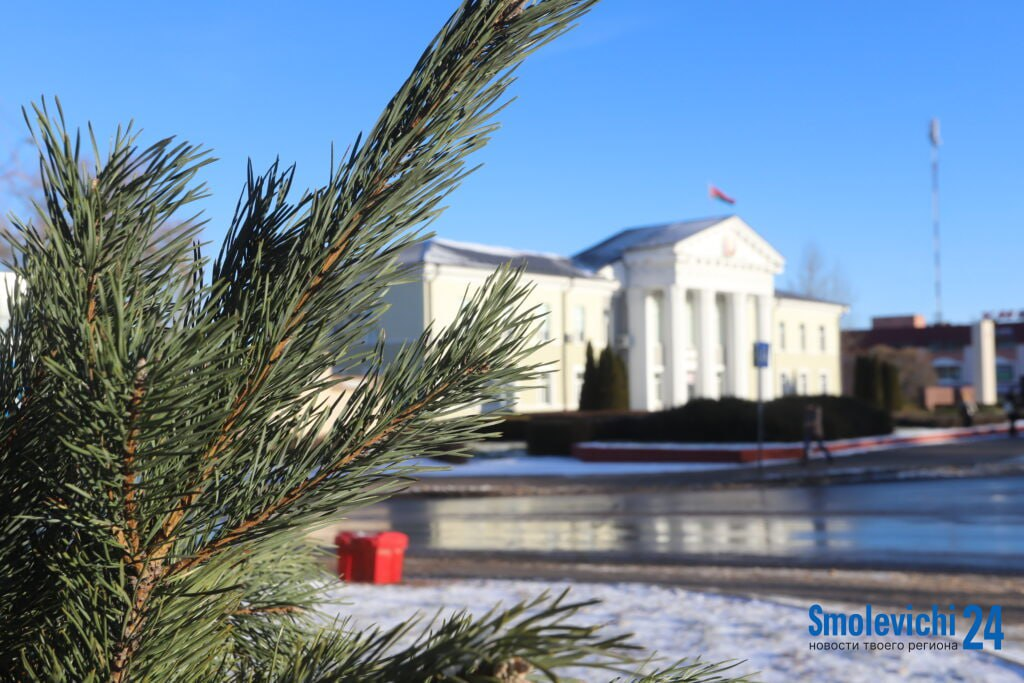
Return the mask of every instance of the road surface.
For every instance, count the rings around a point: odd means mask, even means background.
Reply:
[[[391,528],[409,533],[412,554],[480,552],[488,555],[515,554],[581,561],[686,564],[748,564],[790,566],[913,569],[1024,574],[1024,476],[1005,476],[801,486],[606,492],[572,496],[400,497],[361,512],[346,522],[348,528],[371,530]]]

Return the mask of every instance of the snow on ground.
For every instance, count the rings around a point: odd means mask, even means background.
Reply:
[[[990,655],[962,651],[868,652],[862,644],[860,651],[811,651],[806,606],[788,605],[769,601],[717,595],[644,584],[573,583],[570,596],[575,600],[601,599],[603,603],[585,609],[576,620],[606,625],[610,632],[636,634],[636,641],[672,661],[683,657],[701,655],[705,661],[744,659],[748,661],[736,669],[737,674],[759,672],[755,679],[768,683],[802,681],[825,683],[877,683],[915,681],[956,681],[986,683],[1024,682],[1024,668]],[[432,617],[440,608],[447,614],[464,608],[479,616],[498,601],[509,606],[548,590],[559,592],[564,584],[531,581],[473,580],[386,586],[359,584],[341,585],[331,590],[332,597],[344,599],[351,604],[328,607],[330,613],[354,617],[357,627],[373,624],[392,626],[405,621],[416,611]],[[571,673],[587,681],[606,681],[610,674],[579,669]],[[859,639],[835,639],[851,642]]]

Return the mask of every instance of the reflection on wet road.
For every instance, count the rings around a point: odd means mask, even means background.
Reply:
[[[413,549],[552,552],[645,560],[729,559],[791,561],[879,566],[923,566],[1024,572],[1024,477],[1005,477],[783,488],[684,491],[558,496],[459,498],[399,498],[359,513],[346,526],[365,529],[393,528],[409,533]]]

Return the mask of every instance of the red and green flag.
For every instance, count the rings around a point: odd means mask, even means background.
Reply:
[[[721,201],[730,205],[735,204],[735,199],[725,193],[714,185],[709,184],[708,189],[708,194],[710,199]]]

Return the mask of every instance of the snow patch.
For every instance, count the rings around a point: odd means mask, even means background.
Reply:
[[[609,632],[634,632],[636,642],[658,652],[662,662],[700,655],[707,661],[746,659],[735,674],[759,672],[756,678],[767,683],[801,681],[828,683],[879,683],[911,681],[962,681],[972,683],[1004,683],[1024,681],[1024,668],[1009,661],[981,653],[961,651],[883,652],[855,651],[816,651],[809,648],[807,605],[717,595],[646,584],[572,583],[572,601],[599,599],[602,603],[583,609],[577,621],[604,625]],[[440,609],[443,617],[465,608],[475,615],[483,615],[489,607],[499,602],[507,606],[529,599],[546,590],[557,593],[570,584],[530,581],[474,580],[419,583],[415,585],[378,586],[362,584],[340,585],[330,590],[330,598],[347,600],[352,604],[327,606],[328,614],[354,618],[356,628],[377,624],[387,627],[406,622],[416,611],[431,617]],[[566,673],[588,681],[605,681],[611,676],[585,669]]]

